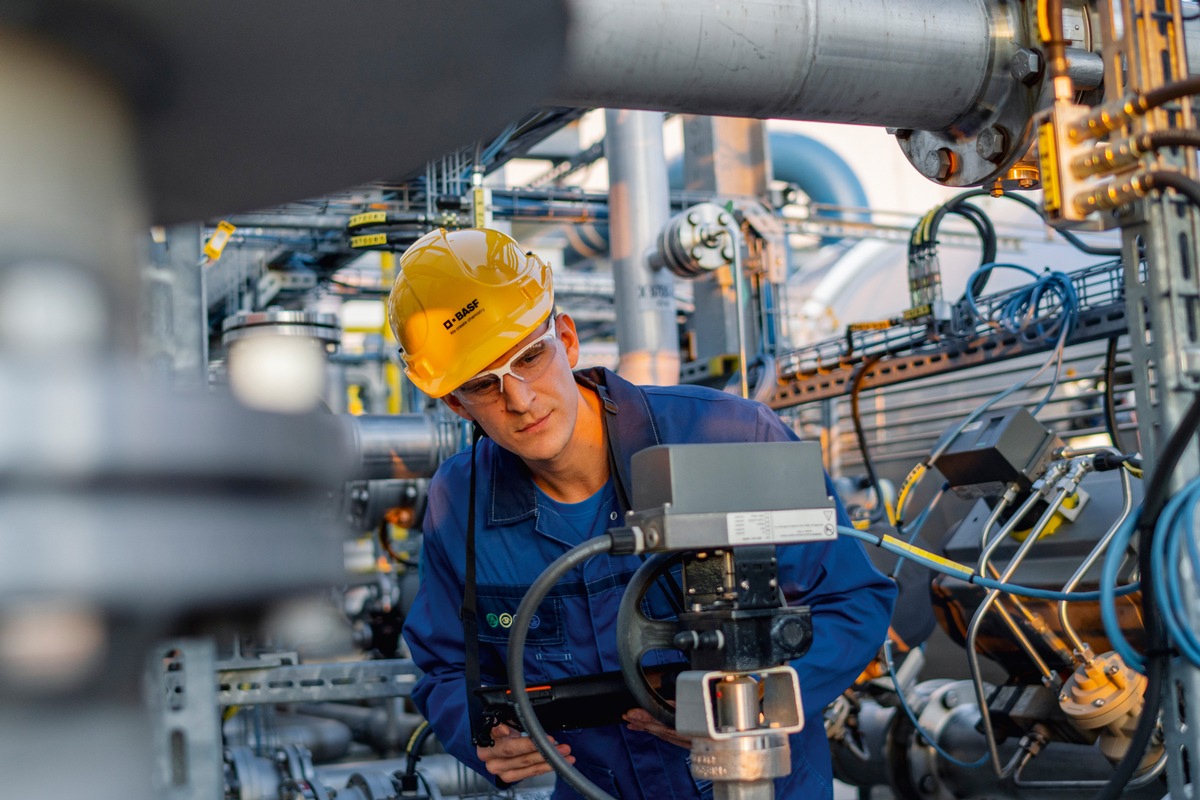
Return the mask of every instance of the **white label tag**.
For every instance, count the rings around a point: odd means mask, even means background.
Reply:
[[[831,540],[837,538],[835,509],[804,509],[756,512],[741,512],[727,514],[727,531],[730,544],[780,544]]]

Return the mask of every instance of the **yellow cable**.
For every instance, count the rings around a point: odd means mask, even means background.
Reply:
[[[930,236],[933,220],[939,207],[936,207],[928,212],[927,213],[922,222],[923,229],[921,243],[928,243],[930,240]]]
[[[1040,39],[1044,44],[1052,41],[1053,35],[1050,29],[1049,17],[1048,17],[1045,0],[1038,0],[1036,9],[1038,30]]]
[[[909,494],[919,483],[923,477],[927,468],[923,462],[917,464],[909,473],[906,477],[897,496],[896,505],[896,519],[903,521]]]
[[[423,720],[414,730],[405,747],[405,753],[411,753],[412,748],[419,737],[425,728],[429,727],[429,723],[427,720]]]
[[[934,562],[952,572],[962,576],[967,580],[975,574],[973,569],[959,563],[923,549],[892,536],[884,534],[882,540],[909,553]]]

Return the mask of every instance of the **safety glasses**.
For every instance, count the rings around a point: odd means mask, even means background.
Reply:
[[[466,405],[484,405],[494,402],[502,394],[504,377],[510,376],[524,382],[533,381],[539,378],[553,361],[556,336],[555,318],[550,317],[548,330],[516,353],[502,366],[481,372],[450,393]]]

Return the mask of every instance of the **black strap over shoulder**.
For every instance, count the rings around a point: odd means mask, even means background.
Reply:
[[[610,474],[613,478],[618,500],[623,514],[632,508],[629,489],[630,484],[625,460],[619,457],[619,439],[615,430],[615,420],[619,407],[610,396],[606,386],[594,384],[603,405],[603,419],[605,430],[606,448]]]
[[[476,691],[481,687],[477,606],[476,554],[475,547],[476,517],[476,446],[483,431],[477,424],[473,427],[465,555],[465,580],[460,616],[463,626],[467,709],[470,722],[473,743],[480,747],[491,747],[494,743],[489,730],[494,726],[486,724],[482,702]]]
[[[622,438],[617,429],[619,406],[605,382],[605,371],[600,369],[575,372],[575,381],[596,393],[602,403],[607,455],[611,475],[613,479],[622,513],[632,509],[631,498],[631,482],[629,472],[629,461],[620,450]],[[634,387],[640,392],[640,387]]]

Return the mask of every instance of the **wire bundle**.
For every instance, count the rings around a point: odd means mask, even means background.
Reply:
[[[1061,271],[1049,270],[1039,273],[1027,267],[1004,263],[989,263],[980,267],[970,276],[964,298],[971,312],[977,320],[994,324],[1011,333],[1018,334],[1030,341],[1042,340],[1063,328],[1062,335],[1069,335],[1079,308],[1078,297],[1070,277]],[[972,288],[980,278],[997,269],[1016,270],[1033,278],[1033,282],[1016,289],[987,315],[981,312]],[[1042,322],[1052,315],[1055,320],[1048,325]]]

